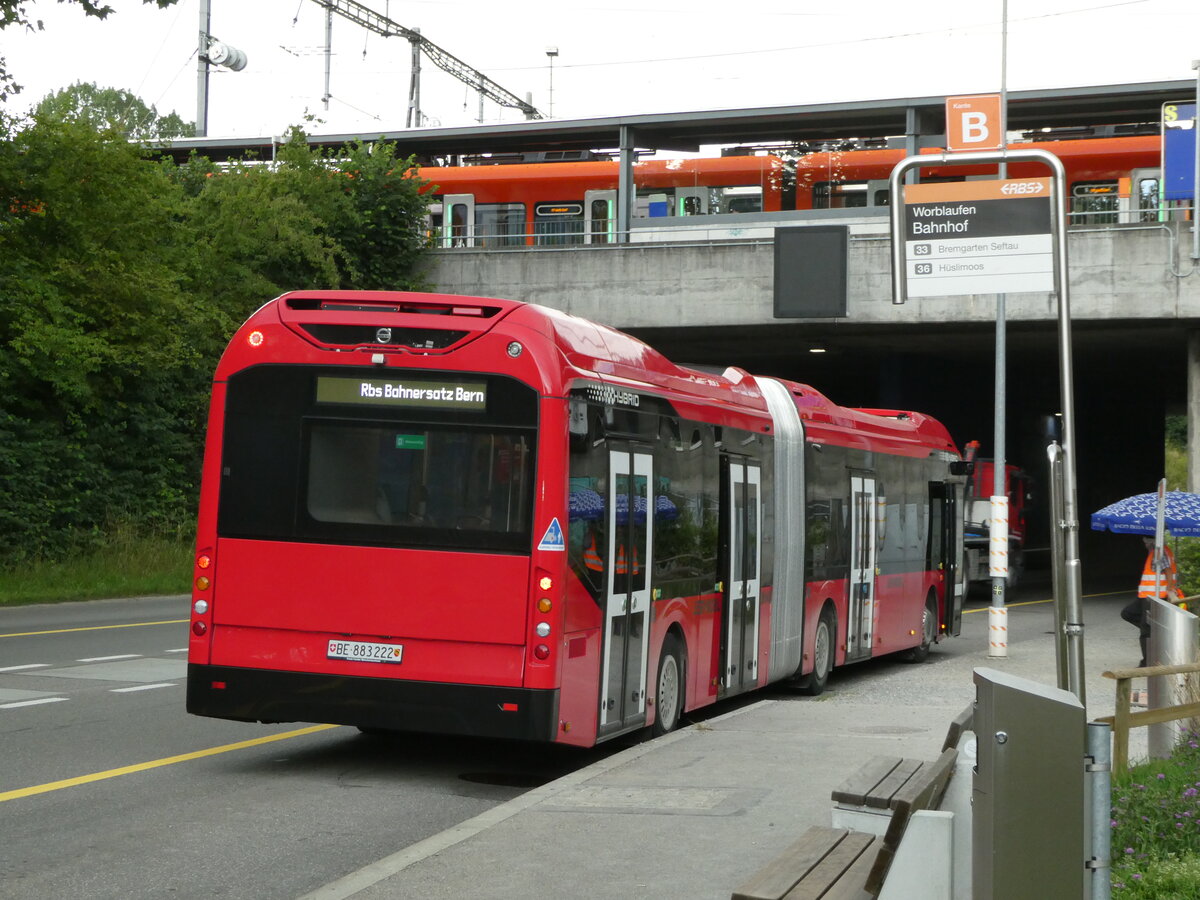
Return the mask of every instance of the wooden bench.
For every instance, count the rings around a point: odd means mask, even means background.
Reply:
[[[799,900],[803,898],[870,898],[864,887],[874,861],[879,839],[873,835],[842,829],[813,826],[779,856],[733,893],[732,900]]]
[[[878,896],[911,817],[916,811],[936,808],[954,769],[958,751],[953,747],[945,749],[936,761],[928,762],[890,758],[872,758],[858,773],[833,792],[832,799],[839,809],[851,808],[879,818],[876,827],[865,830],[815,826],[733,893],[733,900],[799,900],[806,898],[829,900],[864,900]]]

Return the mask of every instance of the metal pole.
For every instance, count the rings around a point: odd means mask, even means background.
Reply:
[[[549,86],[548,109],[548,117],[553,119],[553,76],[554,60],[559,51],[557,47],[547,47],[546,51],[549,61]]]
[[[619,171],[617,201],[617,215],[615,243],[629,243],[632,225],[633,207],[636,195],[636,186],[634,182],[635,141],[636,137],[633,128],[627,125],[621,125],[619,132]]]
[[[406,128],[421,127],[420,94],[420,38],[419,29],[413,29],[413,33],[410,38],[411,50],[410,82],[408,108],[406,118]]]
[[[1076,695],[1081,703],[1086,704],[1084,678],[1084,628],[1082,612],[1082,585],[1078,528],[1075,430],[1073,392],[1073,371],[1070,312],[1068,248],[1066,214],[1066,183],[1065,170],[1059,158],[1048,153],[1048,161],[1054,173],[1054,205],[1052,218],[1057,243],[1056,270],[1059,297],[1058,310],[1060,369],[1060,395],[1062,407],[1063,488],[1066,613],[1065,627],[1068,652],[1069,690]]]
[[[200,0],[199,9],[198,59],[197,74],[197,115],[195,135],[199,137],[207,137],[208,101],[208,84],[209,66],[207,54],[211,21],[210,4],[209,0]]]
[[[1067,662],[1068,653],[1066,644],[1065,615],[1064,550],[1062,532],[1063,519],[1062,458],[1061,448],[1057,442],[1051,442],[1047,448],[1049,472],[1051,523],[1050,535],[1051,545],[1052,579],[1055,620],[1055,639],[1057,686],[1066,691],[1070,683]]]
[[[1002,658],[1008,656],[1007,627],[1007,611],[1005,607],[1005,594],[1008,560],[1008,522],[1006,476],[1006,294],[1001,293],[996,296],[996,317],[994,379],[994,406],[993,485],[989,531],[989,565],[992,587],[989,615],[989,657]],[[1007,149],[1006,130],[1007,0],[1003,1],[1002,9],[1001,87],[1000,94],[1000,149],[1002,154]],[[1001,162],[999,166],[999,179],[1007,179],[1007,163]]]
[[[1087,729],[1087,752],[1090,759],[1086,772],[1090,793],[1090,860],[1087,865],[1091,870],[1091,900],[1108,900],[1111,896],[1111,765],[1112,761],[1111,740],[1111,726],[1105,723],[1090,722]]]
[[[328,111],[331,92],[331,66],[332,44],[332,26],[333,16],[332,7],[326,9],[325,36],[325,88],[323,98],[324,109]]]

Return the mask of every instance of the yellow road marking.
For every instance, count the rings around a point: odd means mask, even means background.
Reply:
[[[298,737],[340,727],[332,724],[321,724],[300,729],[179,755],[34,786],[0,793],[0,802],[21,798],[108,779],[161,767]]]
[[[152,626],[187,623],[189,619],[178,619],[153,622],[144,622],[97,626],[79,627],[53,630],[0,634],[0,638],[11,637],[32,636],[98,630]]]
[[[1005,608],[1029,605],[1034,605],[1054,602],[1054,598],[1048,598],[1042,600],[1026,601],[1015,603],[1006,603]],[[1083,595],[1082,599],[1089,599],[1116,595],[1128,593],[1128,591],[1111,591],[1111,592]],[[982,612],[987,611],[990,607],[987,606],[968,610],[963,610],[963,614]]]

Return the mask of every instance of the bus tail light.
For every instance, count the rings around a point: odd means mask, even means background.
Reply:
[[[548,646],[544,644],[540,644],[534,647],[534,656],[539,660],[545,660],[549,658],[550,654],[550,650]]]
[[[214,571],[214,560],[211,548],[205,548],[197,553],[195,560],[195,570],[191,633],[197,637],[204,637],[208,630],[208,618],[210,614]]]

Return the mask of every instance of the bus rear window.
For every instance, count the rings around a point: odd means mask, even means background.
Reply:
[[[529,553],[531,542],[538,397],[536,391],[512,379],[494,375],[426,371],[407,373],[406,386],[460,388],[480,400],[458,405],[429,401],[371,402],[341,388],[341,382],[386,388],[396,379],[380,380],[378,370],[267,365],[250,368],[231,376],[227,392],[217,532],[223,537],[372,546],[475,550],[483,552]]]
[[[495,431],[315,422],[308,428],[307,448],[306,513],[315,524],[466,531],[526,535],[529,527],[533,451],[526,436]]]

